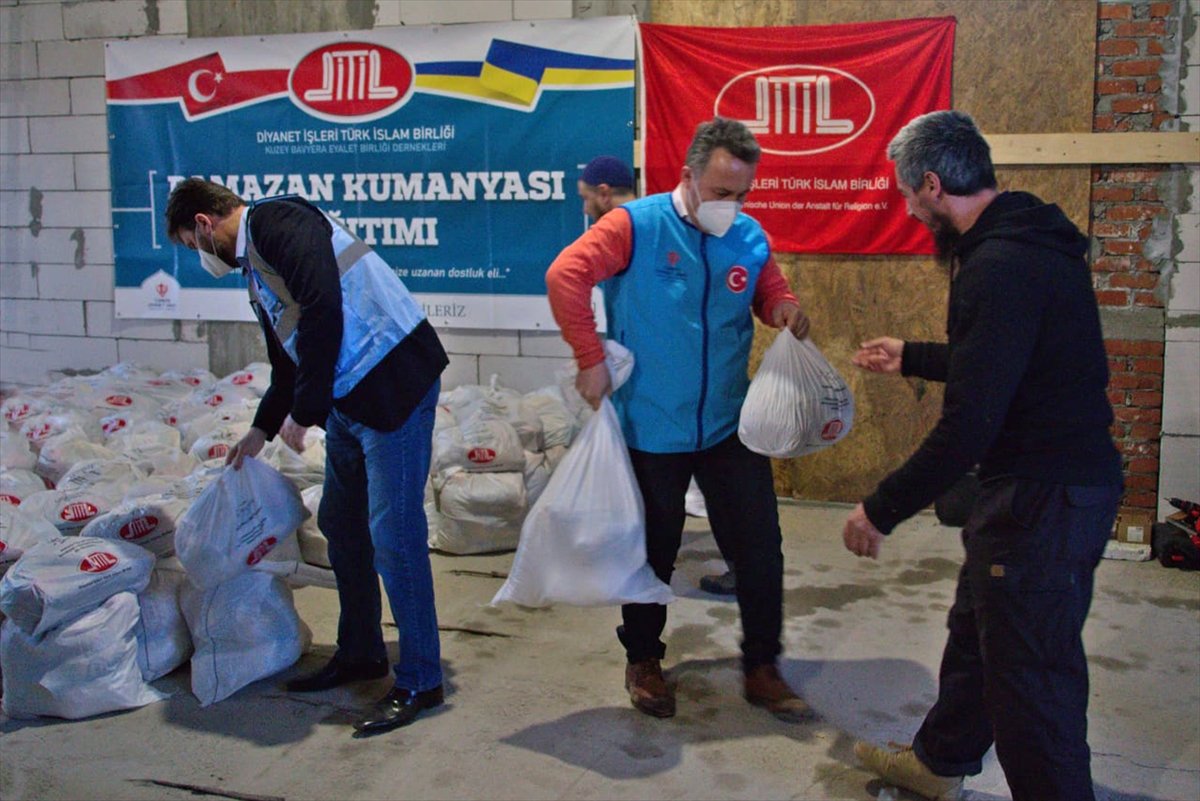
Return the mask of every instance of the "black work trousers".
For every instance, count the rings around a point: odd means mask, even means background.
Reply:
[[[748,451],[735,434],[709,449],[696,452],[660,454],[630,449],[631,462],[645,504],[647,556],[650,565],[662,582],[670,583],[685,521],[684,498],[693,474],[704,496],[711,528],[721,553],[735,565],[737,597],[743,629],[742,655],[743,670],[774,662],[781,651],[783,560],[777,502],[769,458]],[[622,607],[623,626],[617,630],[630,662],[664,658],[666,647],[661,638],[666,622],[667,606],[659,604],[627,604]]]
[[[934,772],[943,775],[979,774],[983,757],[993,742],[1015,801],[1094,800],[1087,740],[1088,674],[1081,634],[1093,594],[1093,579],[1114,519],[1121,487],[1066,486],[1014,478],[1000,478],[986,482],[962,534],[966,555],[948,622],[949,636],[940,670],[938,698],[914,740],[915,754]]]

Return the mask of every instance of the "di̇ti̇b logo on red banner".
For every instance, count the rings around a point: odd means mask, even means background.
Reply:
[[[763,152],[744,211],[762,222],[778,251],[808,253],[932,253],[931,236],[918,221],[909,219],[886,153],[887,144],[909,120],[927,112],[949,108],[955,22],[951,17],[845,25],[730,29],[656,25],[641,25],[645,87],[645,178],[648,193],[673,189],[697,124],[719,116],[742,121],[755,136]]]

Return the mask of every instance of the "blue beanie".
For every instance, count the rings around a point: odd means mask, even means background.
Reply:
[[[611,156],[598,156],[589,162],[583,170],[580,180],[591,186],[606,184],[614,188],[634,188],[634,178],[632,170],[621,159]]]

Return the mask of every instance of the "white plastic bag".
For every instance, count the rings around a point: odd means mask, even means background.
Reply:
[[[506,601],[536,607],[559,603],[588,606],[633,603],[667,603],[675,599],[669,587],[656,577],[646,560],[644,513],[642,500],[613,405],[606,397],[597,412],[592,415],[525,520],[509,577],[491,603]]]
[[[762,362],[750,385],[740,414],[738,434],[743,444],[755,453],[778,458],[790,458],[812,453],[828,447],[844,438],[851,428],[854,410],[853,398],[845,382],[809,339],[798,340],[786,329],[779,333],[764,355]]]
[[[294,607],[292,592],[282,579],[258,571],[249,571],[206,591],[186,582],[181,591],[181,605],[195,648],[191,664],[192,688],[202,707],[222,700],[254,681],[273,675],[293,664],[311,643],[311,631],[300,619]]]
[[[435,473],[456,467],[473,472],[511,472],[524,470],[525,461],[524,451],[515,428],[509,422],[498,419],[484,419],[474,418],[461,426],[444,429],[434,436],[432,466]]]
[[[167,492],[123,501],[104,514],[92,519],[81,531],[82,536],[129,542],[141,546],[161,558],[173,555],[175,550],[174,537],[178,521],[188,507],[188,502]]]
[[[452,469],[434,479],[440,513],[437,529],[431,529],[430,547],[447,553],[470,554],[511,550],[516,547],[521,529],[521,522],[527,508],[524,474],[520,472],[490,473],[476,473]]]
[[[0,467],[8,469],[32,470],[36,463],[38,457],[32,450],[28,441],[16,431],[12,430],[5,424],[0,421]]]
[[[694,477],[692,477],[685,495],[685,511],[687,515],[696,517],[707,518],[707,514],[706,501]]]
[[[28,513],[12,505],[0,504],[0,576],[4,575],[7,571],[26,551],[41,542],[62,536],[54,526],[40,516]]]
[[[27,469],[10,469],[0,468],[0,503],[19,507],[27,497],[47,490],[47,486],[41,477]]]
[[[137,658],[143,678],[147,681],[153,681],[166,675],[189,659],[193,651],[191,636],[180,605],[180,594],[187,577],[181,572],[156,568],[152,573],[149,584],[137,597],[140,615],[136,631],[138,653]]]
[[[27,634],[37,637],[58,626],[94,609],[119,592],[140,592],[147,585],[154,562],[153,555],[138,546],[88,537],[61,537],[44,541],[29,548],[0,580],[0,609]]]
[[[248,456],[238,471],[228,466],[218,479],[207,487],[177,522],[175,548],[192,581],[201,587],[210,588],[225,582],[256,564],[298,527],[308,515],[296,486],[272,467]]]
[[[107,512],[121,500],[120,488],[110,485],[80,490],[53,490],[29,495],[22,502],[22,510],[39,515],[54,525],[64,535],[76,535],[94,518]]]
[[[139,617],[139,606],[131,592],[121,592],[111,597],[102,605],[42,637],[29,636],[9,619],[0,631],[0,658],[3,662],[3,704],[5,712],[14,719],[44,716],[79,719],[117,710],[140,707],[167,697],[146,684],[138,664],[135,630]]]

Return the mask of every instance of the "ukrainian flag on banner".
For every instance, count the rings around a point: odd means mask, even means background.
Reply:
[[[596,57],[532,46],[494,38],[484,62],[457,61],[449,62],[429,62],[416,65],[415,86],[422,89],[523,106],[531,111],[541,88],[569,89],[594,88],[632,85],[634,74],[634,60]]]

